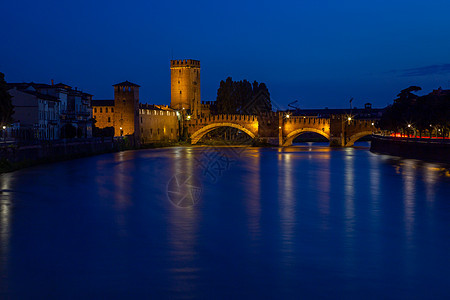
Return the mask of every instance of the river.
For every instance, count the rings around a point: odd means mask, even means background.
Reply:
[[[208,147],[182,147],[122,152],[33,167],[0,176],[0,298],[237,298],[335,298],[339,296],[365,298],[444,298],[450,295],[450,170],[447,166],[369,153],[367,142],[352,148],[334,149],[322,144],[307,144],[284,148]]]

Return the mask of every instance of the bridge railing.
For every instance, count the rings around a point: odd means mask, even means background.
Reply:
[[[217,122],[231,121],[248,122],[254,122],[258,120],[258,117],[254,115],[249,115],[229,114],[222,114],[218,115],[213,115],[206,117],[198,119],[192,119],[188,121],[189,123],[199,125],[212,123]]]
[[[326,118],[313,117],[303,116],[292,116],[294,117],[286,118],[286,122],[288,123],[292,123],[297,124],[295,123],[306,124],[328,124],[330,123],[330,119]]]

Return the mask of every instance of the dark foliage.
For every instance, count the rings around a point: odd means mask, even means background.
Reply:
[[[225,114],[251,114],[256,115],[271,111],[272,108],[270,98],[270,94],[265,84],[254,81],[252,85],[248,80],[238,81],[233,81],[231,77],[227,77],[226,81],[220,81],[220,86],[217,92],[217,98],[216,100],[218,113]]]
[[[412,93],[422,88],[413,86],[401,91],[394,103],[388,107],[384,113],[380,122],[380,127],[384,130],[399,132],[403,132],[406,130],[415,130],[420,135],[424,132],[428,132],[439,131],[442,135],[450,129],[450,91],[438,89],[427,95],[420,97]]]
[[[4,78],[4,74],[0,72],[0,123],[2,126],[12,122],[12,116],[14,112],[11,95],[8,92],[8,87],[6,82]]]

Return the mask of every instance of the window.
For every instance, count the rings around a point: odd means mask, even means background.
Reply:
[[[157,134],[159,135],[160,131],[159,127],[157,130]]]
[[[180,91],[180,96],[182,93],[182,91]]]
[[[105,113],[108,113],[108,108],[106,106],[105,110]]]
[[[152,127],[150,130],[150,134],[152,135]]]
[[[100,107],[100,113],[102,113],[102,107]]]
[[[97,108],[94,108],[94,113],[97,113]]]
[[[141,116],[141,123],[143,123],[143,118]]]
[[[113,113],[114,112],[114,108],[111,108],[111,113]]]
[[[108,118],[108,123],[112,122],[111,121],[111,118],[109,116]]]

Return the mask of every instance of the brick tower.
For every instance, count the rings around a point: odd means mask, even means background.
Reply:
[[[171,60],[170,64],[171,74],[171,108],[179,110],[184,110],[185,114],[189,114],[195,117],[201,114],[200,77],[200,61],[188,59],[186,60]]]
[[[119,136],[132,135],[135,133],[139,136],[139,85],[127,81],[113,85],[114,89],[114,115],[115,123],[114,121],[115,136]]]

